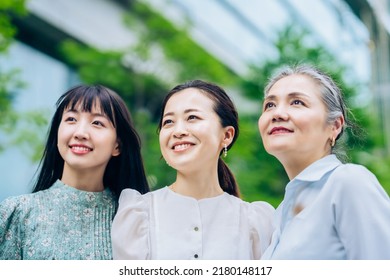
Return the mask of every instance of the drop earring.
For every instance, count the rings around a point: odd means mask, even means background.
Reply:
[[[332,137],[331,142],[331,147],[333,148],[335,145],[335,137]]]
[[[224,146],[223,155],[224,153],[224,158],[228,157],[227,156],[227,146],[225,142]]]

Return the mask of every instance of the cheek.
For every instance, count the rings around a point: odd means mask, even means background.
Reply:
[[[324,121],[323,119],[319,119],[315,117],[317,116],[313,116],[311,117],[302,117],[299,122],[296,123],[297,127],[299,124],[299,128],[303,131],[314,133],[316,134],[320,133],[325,130]]]
[[[63,126],[60,126],[58,129],[57,137],[57,141],[58,143],[56,144],[61,144],[66,138],[68,133],[67,133],[66,129],[63,128]]]
[[[166,133],[163,131],[162,130],[159,134],[159,142],[160,146],[162,146],[166,140]]]
[[[110,142],[113,148],[114,146],[114,148],[118,146],[119,141],[115,133],[113,134],[108,135],[106,139],[110,140],[109,141],[109,144]]]
[[[64,157],[64,154],[65,146],[67,146],[67,142],[64,138],[64,130],[59,128],[57,135],[57,147],[58,151],[62,158]]]
[[[264,133],[265,135],[266,128],[266,124],[264,115],[260,116],[260,117],[258,121],[258,129],[261,135],[262,137]]]
[[[202,142],[203,141],[208,141],[208,140],[214,143],[219,144],[222,142],[225,137],[223,128],[220,126],[218,122],[205,126],[196,126],[192,127],[191,131],[195,137],[200,138]],[[210,132],[214,132],[211,135]]]
[[[169,140],[168,135],[166,132],[162,131],[161,133],[160,131],[159,138],[159,142],[160,150],[163,155],[165,154],[165,149],[166,151]]]

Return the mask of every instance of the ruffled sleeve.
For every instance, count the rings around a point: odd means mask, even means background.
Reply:
[[[275,210],[273,206],[266,202],[250,202],[249,217],[249,223],[251,231],[251,235],[253,250],[253,259],[260,259],[262,255],[270,244],[272,235],[274,229],[273,220]]]
[[[113,251],[113,259],[120,260],[128,259],[137,260],[144,260],[150,258],[149,224],[149,206],[148,199],[143,195],[132,189],[127,189],[122,191],[119,200],[119,208],[114,218],[111,231]]]
[[[15,198],[10,198],[3,201],[0,205],[0,259],[5,260],[16,260],[21,259],[21,237],[22,231],[21,227],[22,225],[20,213],[19,208],[19,201]]]

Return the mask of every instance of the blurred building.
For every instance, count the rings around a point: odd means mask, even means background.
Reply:
[[[344,63],[353,69],[357,79],[367,81],[372,77],[371,82],[376,103],[383,117],[389,114],[389,51],[389,1],[339,0],[323,0],[313,1],[291,0],[259,1],[225,0],[143,0],[157,12],[162,14],[176,25],[189,27],[190,36],[210,53],[238,74],[245,75],[249,63],[275,56],[273,44],[277,30],[289,23],[299,24],[309,29],[318,43],[324,45]],[[58,48],[63,40],[70,38],[103,50],[122,49],[129,47],[137,40],[137,35],[123,24],[123,17],[131,7],[132,0],[26,0],[29,16],[13,19],[18,29],[17,42],[12,45],[9,55],[0,59],[0,68],[5,69],[17,68],[22,70],[21,79],[27,83],[27,88],[19,92],[14,103],[16,109],[23,111],[38,109],[51,117],[56,99],[69,87],[79,82],[77,75],[61,58]],[[26,157],[25,152],[16,148],[10,148],[0,154],[0,166],[2,180],[0,191],[0,201],[8,196],[32,191],[30,181],[37,167]],[[383,121],[383,127],[387,132],[387,143],[390,143],[390,123]],[[370,2],[381,3],[373,6]]]
[[[351,8],[354,13],[358,16],[365,25],[369,31],[370,37],[371,63],[372,74],[370,80],[374,104],[381,124],[381,128],[384,133],[384,142],[386,145],[388,155],[390,155],[390,0],[344,0]]]

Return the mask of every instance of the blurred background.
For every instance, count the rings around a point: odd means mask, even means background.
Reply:
[[[226,89],[236,103],[240,117],[241,132],[238,141],[228,154],[226,161],[235,174],[240,185],[243,199],[248,201],[266,200],[276,206],[280,203],[288,179],[280,163],[264,151],[257,127],[257,121],[261,111],[263,88],[268,76],[278,67],[286,63],[307,62],[314,63],[330,74],[342,88],[356,122],[362,128],[356,133],[349,133],[343,143],[349,161],[365,165],[375,174],[389,194],[390,187],[390,0],[275,0],[269,1],[227,0],[0,0],[0,201],[9,196],[31,192],[35,173],[42,153],[48,127],[57,98],[71,87],[80,83],[100,83],[117,91],[126,101],[142,139],[144,159],[151,188],[156,189],[169,184],[174,180],[174,173],[161,157],[156,130],[162,97],[175,85],[191,79],[202,79],[214,82]]]

